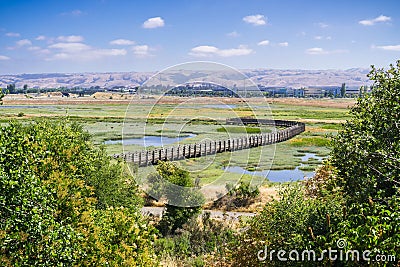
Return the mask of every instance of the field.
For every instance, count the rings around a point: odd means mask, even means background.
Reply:
[[[72,121],[78,121],[91,133],[96,144],[103,145],[104,141],[137,138],[148,136],[178,137],[188,135],[193,137],[179,141],[183,143],[192,143],[210,139],[214,140],[242,136],[248,134],[273,131],[273,127],[242,127],[225,125],[225,118],[255,116],[259,118],[267,118],[302,121],[306,123],[306,131],[290,140],[273,145],[194,159],[188,159],[177,163],[184,168],[190,170],[191,176],[200,180],[201,185],[214,186],[223,189],[226,183],[235,183],[242,179],[257,184],[263,184],[268,187],[275,184],[261,177],[247,174],[228,172],[224,170],[227,166],[240,167],[248,171],[281,170],[292,170],[298,167],[304,171],[314,171],[321,162],[312,157],[303,162],[300,158],[308,153],[321,157],[326,156],[329,152],[329,137],[336,134],[340,124],[348,118],[348,107],[354,104],[354,99],[314,99],[280,98],[273,99],[197,98],[193,99],[173,97],[164,97],[159,100],[155,97],[141,99],[135,96],[114,94],[113,95],[97,94],[97,96],[77,98],[21,96],[6,97],[0,109],[1,123],[6,123],[11,118],[16,118],[22,121],[29,121],[44,117],[67,117]],[[119,143],[104,145],[110,155],[118,153],[144,149],[141,145],[123,145]],[[139,180],[155,169],[152,167],[140,168],[137,174]]]

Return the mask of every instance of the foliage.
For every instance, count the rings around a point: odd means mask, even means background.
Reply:
[[[159,161],[157,167],[157,174],[150,175],[148,179],[152,186],[150,190],[150,195],[154,198],[158,199],[162,198],[166,199],[165,211],[161,220],[158,225],[158,228],[163,235],[173,234],[178,228],[180,228],[191,218],[198,215],[204,202],[204,197],[194,186],[194,182],[189,176],[188,171],[182,169],[170,162]]]
[[[217,132],[230,133],[236,133],[253,134],[257,134],[261,133],[261,129],[258,127],[239,126],[234,126],[236,127],[230,126],[232,127],[226,127],[216,128]]]
[[[247,225],[248,229],[239,236],[229,252],[230,262],[233,266],[259,266],[263,265],[274,266],[287,266],[288,262],[277,261],[276,254],[272,261],[269,260],[269,253],[266,261],[260,261],[257,256],[258,252],[267,246],[268,251],[273,251],[284,250],[288,252],[292,250],[302,251],[306,249],[315,250],[316,253],[321,252],[322,248],[329,248],[332,244],[332,240],[331,236],[336,230],[336,225],[343,217],[340,198],[334,196],[323,199],[306,198],[302,186],[298,184],[293,184],[282,187],[279,193],[280,200],[274,200],[267,203],[262,212],[254,217]],[[309,262],[289,262],[295,266],[314,266],[315,262]]]
[[[330,158],[317,172],[315,177],[298,186],[290,186],[280,192],[280,200],[266,204],[264,211],[250,222],[249,229],[239,236],[233,251],[229,256],[233,265],[256,266],[266,264],[272,266],[287,266],[289,262],[270,261],[267,254],[267,262],[261,263],[257,258],[257,253],[266,246],[269,252],[280,249],[287,251],[313,250],[319,254],[326,249],[341,249],[345,253],[356,250],[362,255],[365,251],[371,251],[369,257],[376,266],[399,265],[400,229],[400,121],[400,60],[396,66],[391,65],[388,71],[373,68],[368,77],[374,82],[372,92],[358,99],[357,103],[351,110],[351,118],[343,126],[343,130],[332,140],[333,148]],[[360,257],[360,261],[330,261],[327,257],[319,265],[352,266],[363,266],[370,263]],[[313,266],[315,262],[293,262],[289,264],[295,266]],[[375,261],[377,255],[385,255],[390,261]],[[344,247],[339,247],[338,240],[344,240]]]
[[[154,229],[147,225],[139,215],[136,188],[123,173],[122,162],[111,163],[111,158],[106,156],[103,149],[96,149],[90,141],[90,137],[79,125],[64,120],[60,121],[40,121],[23,125],[14,121],[1,128],[0,133],[0,260],[1,265],[10,266],[39,266],[72,265],[93,266],[118,265],[133,266],[145,262],[149,263],[153,256],[151,247],[154,240]],[[110,208],[114,206],[126,206],[114,210]],[[124,197],[133,197],[125,201]]]
[[[174,262],[186,266],[206,266],[215,265],[215,261],[221,257],[222,249],[228,245],[233,239],[235,230],[232,229],[232,222],[226,221],[221,221],[210,218],[210,213],[206,212],[201,217],[192,219],[187,223],[173,236],[162,238],[156,241],[156,253],[161,256],[162,259],[173,259]]]
[[[351,110],[352,119],[345,124],[343,129],[334,140],[332,155],[332,164],[337,170],[338,184],[347,200],[346,206],[348,213],[345,221],[340,224],[341,231],[337,234],[347,237],[350,247],[358,249],[378,250],[384,254],[394,254],[398,260],[400,256],[398,248],[400,243],[400,204],[400,115],[400,60],[396,66],[391,65],[387,71],[373,68],[368,77],[374,82],[372,92],[364,97],[359,99],[356,105]]]
[[[228,193],[217,200],[212,204],[212,208],[223,208],[226,210],[232,210],[241,207],[245,207],[255,202],[260,193],[259,189],[255,186],[251,186],[250,182],[241,181],[236,185],[230,184],[226,184],[226,188]]]

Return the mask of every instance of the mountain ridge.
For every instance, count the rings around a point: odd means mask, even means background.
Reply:
[[[0,87],[4,88],[9,84],[16,84],[16,88],[21,88],[26,84],[31,88],[58,88],[62,87],[71,88],[75,87],[86,88],[96,87],[105,88],[111,88],[117,86],[132,87],[139,86],[159,72],[132,72],[95,72],[73,73],[34,73],[6,74],[0,75]],[[297,88],[315,86],[339,86],[343,83],[351,87],[357,87],[372,84],[367,77],[370,69],[360,68],[354,68],[343,70],[315,70],[293,69],[270,69],[258,68],[256,69],[244,69],[240,71],[256,84],[269,87],[288,87]],[[172,73],[163,72],[160,76],[160,83],[172,85],[181,83],[186,79],[190,81],[205,79],[211,74],[203,73],[200,71],[187,71],[179,76],[176,72]],[[244,79],[229,79],[224,76],[217,73],[213,77],[219,82],[228,85],[239,82]]]

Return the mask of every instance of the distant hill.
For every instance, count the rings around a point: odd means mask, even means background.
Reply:
[[[54,73],[32,74],[0,75],[0,87],[4,88],[9,84],[15,83],[17,88],[22,88],[25,83],[30,88],[55,88],[64,87],[71,88],[75,87],[88,88],[92,87],[109,88],[117,86],[122,86],[129,87],[140,86],[157,72],[109,72],[105,73]],[[252,69],[240,70],[256,84],[271,87],[291,87],[296,88],[314,86],[339,86],[343,83],[351,87],[357,87],[370,84],[367,76],[369,69],[355,68],[344,70],[286,70],[264,69]],[[198,71],[186,71],[183,73],[163,73],[159,79],[164,84],[178,84],[189,81],[207,80],[209,73]],[[221,74],[212,76],[220,83],[226,85],[231,85],[236,83],[240,83],[243,78],[227,77]]]

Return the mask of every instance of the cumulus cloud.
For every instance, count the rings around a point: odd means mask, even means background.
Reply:
[[[127,51],[124,49],[105,49],[95,48],[85,44],[77,42],[73,43],[69,42],[62,42],[56,43],[47,47],[52,51],[56,51],[53,55],[47,58],[47,60],[91,60],[109,56],[123,56],[127,54]]]
[[[36,51],[41,50],[41,47],[37,46],[32,46],[28,47],[28,50],[32,51]]]
[[[150,29],[154,28],[163,27],[165,25],[164,20],[160,17],[152,17],[154,18],[150,18],[143,23],[143,28]]]
[[[375,47],[382,50],[391,51],[400,51],[400,45],[387,45],[385,46],[377,46]]]
[[[268,40],[262,40],[264,41],[260,41],[257,45],[262,46],[266,46],[270,44],[270,41]]]
[[[27,46],[33,45],[31,44],[33,43],[29,40],[27,39],[24,39],[17,41],[16,44],[18,47]]]
[[[2,55],[0,55],[0,60],[9,60],[10,58],[6,56]]]
[[[150,47],[147,45],[137,45],[132,47],[132,50],[135,56],[139,57],[143,57],[150,56]]]
[[[386,16],[382,15],[381,15],[377,17],[376,18],[367,20],[363,20],[359,21],[359,24],[366,26],[372,26],[378,23],[387,22],[391,21],[391,17]]]
[[[287,42],[280,42],[282,43],[278,43],[278,46],[284,47],[288,47],[289,45],[289,43]]]
[[[58,40],[56,41],[65,42],[74,43],[81,42],[85,39],[81,36],[77,35],[71,35],[67,36],[58,36],[56,39]]]
[[[317,22],[318,27],[323,28],[328,28],[329,26],[329,25],[323,22],[319,22],[318,24]]]
[[[135,44],[135,42],[130,40],[124,39],[117,39],[109,42],[111,43],[109,44],[114,45],[131,45]]]
[[[46,40],[46,36],[42,35],[40,35],[36,37],[35,40],[42,41]]]
[[[223,57],[240,56],[251,54],[254,51],[246,46],[242,45],[237,48],[226,49],[222,49],[216,48],[218,47],[203,45],[205,46],[199,46],[192,48],[189,54],[189,55],[197,57],[202,57],[219,56]]]
[[[5,34],[7,37],[20,37],[20,34],[18,33],[13,32],[9,32]]]
[[[233,32],[227,33],[228,38],[229,37],[231,37],[235,38],[240,36],[240,34],[238,32],[234,31]]]
[[[314,39],[317,40],[325,40],[323,39],[327,40],[331,40],[333,38],[330,36],[325,37],[323,36],[315,36]]]
[[[267,17],[266,19],[264,15],[256,14],[258,15],[251,15],[243,17],[243,21],[249,24],[256,26],[266,25],[267,23]]]
[[[322,48],[318,47],[313,47],[315,48],[310,48],[305,51],[307,54],[312,55],[322,55],[335,54],[346,53],[349,51],[345,50],[326,50]]]

